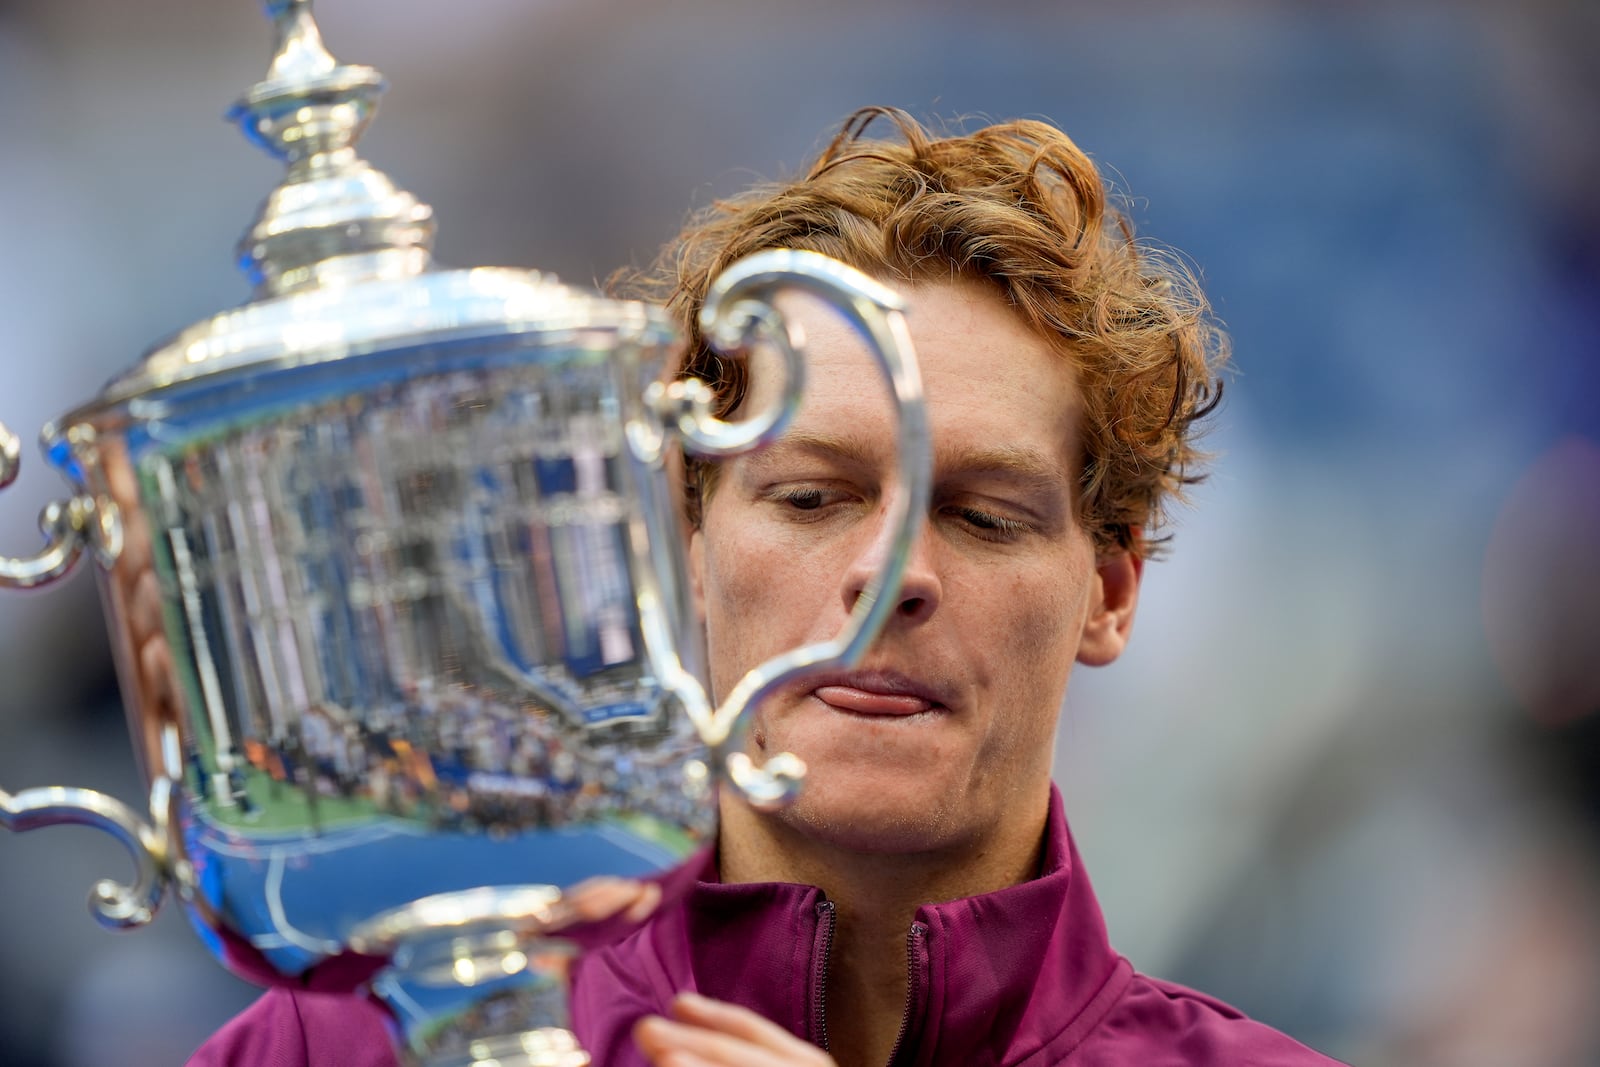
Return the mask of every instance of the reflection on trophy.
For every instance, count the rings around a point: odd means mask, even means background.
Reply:
[[[736,264],[714,286],[703,327],[731,357],[770,348],[788,374],[782,403],[735,423],[716,419],[702,383],[666,381],[677,342],[663,312],[574,290],[527,270],[433,268],[431,211],[358,158],[354,147],[383,87],[376,70],[338,63],[323,47],[306,2],[269,2],[280,40],[269,74],[233,110],[247,134],[289,166],[239,250],[255,298],[163,341],[91,402],[45,427],[42,448],[73,489],[41,517],[46,546],[30,558],[0,558],[0,586],[39,587],[67,573],[87,548],[97,563],[136,752],[150,791],[144,812],[89,791],[50,787],[0,794],[0,822],[14,830],[77,822],[114,833],[135,856],[136,879],[96,886],[91,904],[109,926],[146,923],[171,886],[210,947],[234,971],[259,981],[370,989],[392,1013],[401,1053],[415,1064],[571,1067],[589,1062],[566,1027],[566,976],[574,952],[628,932],[665,900],[715,828],[715,788],[735,788],[756,804],[779,805],[798,788],[804,767],[782,754],[757,767],[745,752],[743,711],[803,673],[854,662],[892,607],[907,544],[926,508],[928,453],[919,387],[895,296],[868,278],[813,253],[770,251]],[[702,654],[684,586],[685,560],[667,474],[674,448],[731,456],[780,434],[803,389],[803,359],[771,297],[795,288],[823,295],[869,340],[901,406],[902,484],[894,497],[900,540],[842,634],[761,665],[716,704],[695,676]],[[17,439],[0,425],[0,488],[21,462]]]

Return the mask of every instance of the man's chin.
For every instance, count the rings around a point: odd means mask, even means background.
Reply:
[[[829,795],[808,797],[804,794],[792,805],[769,816],[782,824],[788,833],[816,845],[844,852],[884,855],[903,855],[936,851],[951,844],[947,839],[952,828],[933,815],[927,795],[906,797],[886,796],[882,791],[870,796]]]

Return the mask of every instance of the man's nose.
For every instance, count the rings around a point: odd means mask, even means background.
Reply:
[[[910,545],[899,591],[897,608],[888,625],[894,625],[894,620],[919,625],[933,616],[942,598],[942,585],[935,563],[931,529],[925,525]],[[880,510],[878,528],[867,550],[858,554],[845,573],[841,592],[846,610],[853,610],[868,585],[883,569],[887,558],[891,533],[884,528],[883,514]]]

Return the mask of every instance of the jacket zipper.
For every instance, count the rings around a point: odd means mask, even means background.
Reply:
[[[835,906],[832,901],[822,900],[816,904],[816,912],[819,917],[820,952],[814,953],[811,988],[812,1004],[812,1032],[818,1046],[826,1052],[829,1048],[826,1014],[826,981],[829,969],[836,922]]]
[[[812,1007],[811,1029],[819,1049],[829,1051],[826,1011],[826,985],[836,924],[836,912],[834,903],[824,899],[815,906],[819,921],[820,952],[814,953],[811,985]],[[906,941],[907,992],[900,1027],[889,1058],[890,1067],[899,1059],[906,1042],[922,979],[919,951],[926,928],[919,922],[912,922]]]
[[[925,928],[920,922],[913,922],[909,930],[906,941],[906,960],[907,988],[900,1028],[890,1054],[889,1063],[891,1067],[899,1061],[906,1042],[913,1012],[917,1002],[922,969],[919,965],[919,949]]]

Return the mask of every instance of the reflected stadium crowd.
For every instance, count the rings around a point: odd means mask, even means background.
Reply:
[[[312,824],[329,817],[326,801],[366,802],[341,808],[342,818],[372,811],[440,828],[477,827],[492,833],[579,825],[608,818],[648,814],[674,825],[693,826],[703,821],[704,781],[686,776],[685,765],[696,763],[700,749],[689,730],[669,729],[663,714],[575,730],[559,725],[550,711],[519,707],[497,693],[455,688],[386,709],[364,721],[326,703],[311,707],[275,742],[249,738],[243,742],[243,762],[255,775],[237,768],[231,776],[232,802],[212,808],[211,814],[246,832],[265,805],[281,805],[290,790],[301,800]]]

